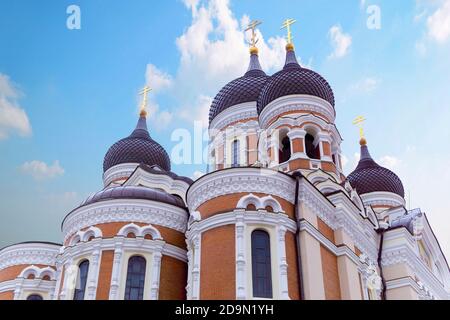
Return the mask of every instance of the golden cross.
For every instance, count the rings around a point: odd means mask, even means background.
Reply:
[[[362,116],[357,116],[353,122],[353,124],[359,127],[360,139],[364,138],[364,128],[363,123],[367,120]]]
[[[256,32],[256,27],[261,24],[262,24],[262,22],[257,20],[255,20],[250,23],[245,31],[246,32],[250,30],[252,31],[252,34],[250,44],[252,47],[256,47],[256,45],[259,40],[260,39],[256,39],[256,35],[255,30]]]
[[[141,114],[144,110],[144,113],[147,105],[147,94],[152,90],[149,86],[145,86],[138,94],[143,96],[141,107]]]
[[[291,30],[291,25],[295,23],[297,21],[294,19],[286,19],[283,23],[283,24],[281,28],[282,29],[286,28],[287,30],[287,40],[288,44],[292,44],[292,40],[293,38]]]

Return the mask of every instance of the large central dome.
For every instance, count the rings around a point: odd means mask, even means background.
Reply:
[[[262,88],[269,77],[265,74],[260,65],[257,54],[253,53],[251,56],[250,63],[248,70],[243,77],[238,78],[232,81],[222,88],[213,101],[210,110],[209,119],[210,124],[214,118],[222,112],[232,106],[248,102],[256,102]]]
[[[141,115],[136,128],[129,137],[120,140],[111,146],[104,158],[103,169],[105,173],[110,168],[118,164],[129,163],[145,164],[151,166],[156,165],[166,171],[170,171],[171,167],[170,163],[170,159],[167,153],[162,146],[152,139],[148,133],[145,116]]]
[[[334,107],[335,103],[334,95],[332,89],[327,81],[319,74],[309,69],[301,67],[298,63],[293,50],[288,50],[286,58],[286,62],[284,68],[280,71],[271,76],[261,91],[257,104],[258,114],[271,102],[281,97],[290,95],[299,94],[309,95],[318,97],[328,102]]]

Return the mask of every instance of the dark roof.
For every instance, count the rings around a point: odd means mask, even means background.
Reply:
[[[284,68],[280,71],[271,76],[262,89],[257,102],[258,115],[271,102],[281,97],[296,94],[302,94],[315,96],[323,99],[329,102],[334,108],[335,102],[334,95],[332,89],[327,81],[319,74],[309,69],[301,67],[296,60],[295,52],[292,50],[288,50],[286,56],[286,62]]]
[[[138,186],[119,186],[117,187],[113,187],[102,190],[87,198],[80,206],[80,207],[84,206],[98,202],[110,200],[123,199],[137,199],[150,200],[164,203],[176,206],[181,208],[185,208],[184,201],[178,196],[173,195],[165,192],[164,191],[146,187]]]
[[[138,121],[136,128],[129,137],[120,140],[111,146],[105,156],[103,166],[104,172],[116,165],[124,163],[143,163],[149,165],[156,165],[169,172],[171,168],[169,156],[162,146],[152,139],[148,133],[145,116],[141,116]]]
[[[399,177],[392,171],[377,164],[370,155],[367,145],[363,144],[361,147],[361,157],[357,167],[347,178],[351,185],[360,195],[373,192],[389,192],[394,193],[404,198],[404,187]]]
[[[223,87],[216,96],[213,101],[210,109],[209,118],[210,123],[216,116],[228,108],[235,105],[248,102],[257,101],[260,92],[269,77],[265,74],[260,65],[257,54],[251,54],[250,64],[248,70],[243,77],[238,78],[232,81]]]
[[[176,180],[180,180],[185,182],[189,184],[190,186],[193,182],[193,180],[187,177],[182,176],[178,176],[178,175],[172,172],[165,171],[154,165],[155,166],[149,166],[145,164],[140,164],[138,167],[150,173],[155,174],[167,175],[171,177],[172,179]]]
[[[21,242],[8,245],[1,248],[0,247],[0,251],[1,251],[10,247],[12,247],[18,245],[31,244],[29,245],[36,244],[41,244],[58,246],[60,247],[64,245],[60,243],[49,242],[47,241],[23,241],[25,242]]]

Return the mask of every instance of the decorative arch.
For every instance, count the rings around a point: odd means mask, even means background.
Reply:
[[[162,237],[160,233],[154,226],[150,225],[146,225],[141,227],[133,223],[131,223],[122,227],[119,231],[117,235],[120,236],[127,237],[128,234],[132,233],[137,237],[144,237],[148,235],[150,235],[153,240],[158,240],[156,239],[162,240]]]
[[[281,205],[276,199],[271,196],[259,197],[253,194],[249,194],[245,196],[244,196],[238,201],[237,208],[244,208],[244,209],[251,205],[255,206],[256,210],[265,210],[267,206],[272,208],[274,212],[284,213],[284,212]]]
[[[48,267],[40,268],[34,265],[31,265],[23,270],[19,276],[21,278],[23,278],[28,279],[31,275],[35,279],[41,279],[47,276],[51,279],[49,280],[55,280],[56,278],[56,274],[54,269],[50,267]]]

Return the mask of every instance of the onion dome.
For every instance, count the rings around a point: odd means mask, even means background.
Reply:
[[[118,187],[113,187],[102,190],[87,198],[80,206],[84,206],[95,203],[103,201],[122,199],[135,199],[150,200],[164,203],[172,205],[183,208],[185,207],[183,200],[178,196],[173,195],[165,192],[164,191],[146,187],[138,186],[116,186]]]
[[[404,198],[404,187],[399,177],[392,171],[379,165],[372,159],[367,146],[366,140],[364,138],[360,140],[361,148],[361,157],[357,167],[347,178],[351,185],[360,195],[375,192],[387,192],[394,193]]]
[[[166,171],[170,171],[171,168],[170,159],[163,147],[151,138],[147,129],[146,118],[146,112],[142,111],[136,127],[132,134],[126,138],[120,140],[111,146],[105,156],[103,166],[104,172],[116,165],[126,163],[142,163],[151,166],[156,165]]]
[[[287,52],[285,65],[283,69],[272,76],[270,78],[262,89],[257,103],[258,115],[271,102],[281,97],[290,95],[299,94],[315,96],[321,98],[330,103],[334,108],[335,104],[334,95],[332,89],[327,81],[319,74],[309,69],[301,67],[297,61],[294,49],[292,44],[288,44],[286,48]]]
[[[250,51],[251,55],[248,71],[243,76],[232,81],[223,87],[216,96],[213,101],[210,109],[209,118],[210,123],[219,114],[228,108],[235,105],[248,102],[257,101],[259,95],[262,88],[267,81],[268,77],[262,69],[258,57],[258,49],[253,46]]]

